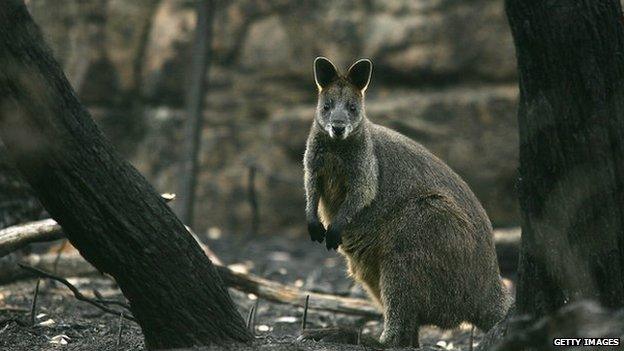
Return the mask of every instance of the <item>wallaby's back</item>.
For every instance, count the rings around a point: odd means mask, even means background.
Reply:
[[[407,198],[429,196],[438,193],[452,198],[464,215],[470,217],[475,224],[480,224],[483,231],[488,232],[492,230],[487,214],[478,200],[466,183],[442,161],[419,143],[397,132],[385,127],[371,123],[370,126],[375,156],[379,166],[378,186],[379,190],[375,201],[385,207],[397,202],[403,201]]]

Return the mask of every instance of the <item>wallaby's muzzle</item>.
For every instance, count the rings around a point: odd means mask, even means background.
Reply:
[[[335,135],[339,137],[341,137],[344,133],[346,128],[343,126],[338,126],[334,125],[333,127],[332,125],[332,130]]]
[[[331,122],[326,126],[326,130],[331,138],[334,139],[336,138],[341,139],[346,139],[350,133],[352,129],[350,125],[344,122]]]
[[[340,109],[333,112],[326,129],[329,134],[331,138],[336,138],[345,139],[348,135],[351,130],[350,125],[348,122],[348,116],[345,112]]]

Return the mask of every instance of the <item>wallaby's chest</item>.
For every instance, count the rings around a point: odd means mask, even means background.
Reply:
[[[331,221],[331,218],[336,214],[346,195],[348,187],[348,171],[347,164],[343,158],[333,154],[329,153],[323,156],[323,160],[319,174],[320,177],[321,209],[323,219]]]

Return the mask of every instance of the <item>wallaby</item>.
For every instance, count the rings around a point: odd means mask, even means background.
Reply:
[[[418,330],[421,325],[432,324],[444,328],[454,328],[464,321],[469,321],[485,332],[504,316],[512,301],[500,277],[489,218],[478,200],[465,182],[442,161],[421,145],[400,133],[373,123],[366,117],[364,98],[372,73],[372,62],[366,59],[357,60],[343,76],[328,59],[319,56],[314,63],[314,74],[318,92],[318,105],[307,143],[304,160],[307,222],[311,240],[321,242],[325,240],[327,249],[338,249],[347,259],[349,274],[362,284],[383,312],[384,326],[380,341],[387,346],[418,346]]]

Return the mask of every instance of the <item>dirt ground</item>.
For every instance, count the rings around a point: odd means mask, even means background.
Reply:
[[[41,280],[35,312],[35,325],[31,325],[31,308],[36,280],[27,280],[0,287],[0,350],[22,351],[41,350],[144,350],[141,331],[136,323],[126,320],[121,321],[119,316],[105,313],[87,303],[77,300],[65,286],[52,281]],[[267,278],[312,290],[348,296],[364,297],[365,293],[346,276],[344,263],[341,257],[333,251],[328,253],[323,246],[303,239],[278,237],[230,240],[212,235],[213,239],[206,239],[208,243],[227,265],[237,264],[238,269],[244,269]],[[300,342],[296,340],[300,333],[301,327],[302,308],[259,300],[254,330],[258,340],[253,349],[281,350],[364,350],[364,345],[353,346],[311,341]],[[346,327],[362,328],[362,335],[377,338],[381,332],[382,321],[327,312],[309,310],[307,322],[307,328]],[[468,324],[454,330],[443,330],[433,327],[422,327],[420,333],[420,342],[425,350],[469,350],[471,328]],[[87,296],[93,296],[95,290],[105,297],[123,300],[123,296],[118,289],[114,281],[106,277],[70,278],[71,282]],[[241,313],[245,318],[258,298],[235,290],[229,290]],[[475,331],[473,341],[476,346],[482,336],[482,332]]]

